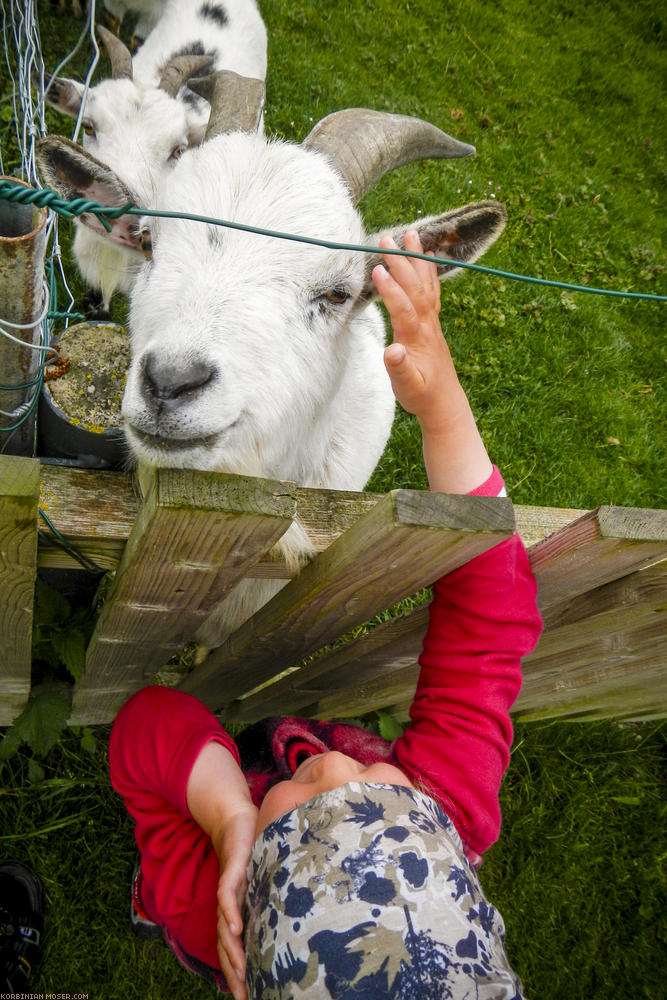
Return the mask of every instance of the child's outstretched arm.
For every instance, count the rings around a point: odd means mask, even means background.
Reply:
[[[389,312],[395,339],[385,350],[385,363],[397,399],[407,411],[417,416],[422,430],[424,460],[430,487],[437,492],[466,493],[476,488],[490,476],[493,468],[465,394],[460,384],[439,320],[440,286],[435,265],[424,260],[387,254],[384,258],[386,266],[378,265],[373,271],[373,281]],[[405,249],[423,253],[417,231],[409,230],[404,237]],[[380,240],[380,249],[396,249],[397,245],[389,235]]]
[[[416,782],[424,782],[440,800],[462,836],[471,857],[481,854],[497,838],[500,826],[498,790],[509,759],[512,730],[509,712],[521,685],[520,659],[534,648],[542,626],[536,604],[536,586],[522,542],[516,534],[435,583],[428,630],[419,660],[421,667],[416,694],[410,712],[411,724],[393,746],[394,762]],[[427,261],[389,255],[373,272],[374,282],[389,311],[395,340],[385,351],[385,362],[397,400],[419,419],[423,435],[424,457],[431,489],[459,493],[487,491],[493,469],[457,375],[437,317],[440,295],[435,266]],[[405,249],[422,251],[417,233],[406,232]],[[390,238],[382,239],[381,249],[397,246]]]

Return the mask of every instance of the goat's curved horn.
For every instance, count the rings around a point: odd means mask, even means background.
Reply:
[[[164,91],[171,97],[175,97],[182,86],[190,76],[210,70],[213,63],[213,57],[209,55],[180,55],[172,59],[162,67],[160,79],[158,87]]]
[[[333,113],[321,120],[303,141],[302,146],[324,153],[344,179],[356,204],[371,187],[387,172],[410,162],[424,159],[462,157],[475,154],[475,147],[457,140],[422,119],[359,108],[352,108]]]
[[[132,65],[132,57],[130,51],[118,37],[102,25],[97,25],[97,32],[103,44],[111,64],[112,74],[112,79],[127,79],[132,80],[133,76]]]
[[[217,135],[236,131],[251,132],[259,130],[265,97],[265,86],[263,81],[254,78],[244,77],[230,71],[223,70],[207,76],[188,81],[188,86],[211,104],[211,110],[205,138],[207,140]]]

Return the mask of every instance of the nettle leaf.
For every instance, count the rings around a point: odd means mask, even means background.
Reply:
[[[22,736],[13,727],[9,727],[0,743],[0,760],[9,760],[18,750],[22,742]]]
[[[403,728],[392,715],[378,710],[377,715],[378,728],[380,736],[389,741],[399,738],[403,733]]]
[[[23,741],[39,756],[44,756],[56,743],[61,732],[65,729],[70,709],[69,701],[65,695],[57,691],[41,691],[29,700],[28,704],[21,714],[15,719],[3,742],[2,748],[10,733],[14,733],[12,743],[18,739],[17,747]]]
[[[90,727],[84,727],[80,743],[83,750],[91,754],[94,754],[97,748],[97,741],[93,731]]]
[[[57,634],[52,637],[52,644],[59,661],[64,665],[75,681],[79,681],[83,674],[85,662],[86,638],[81,630],[77,628],[73,628],[64,633]]]
[[[33,660],[41,661],[47,664],[54,669],[59,667],[61,663],[61,659],[54,647],[53,634],[47,639],[42,638],[38,643],[33,643]]]

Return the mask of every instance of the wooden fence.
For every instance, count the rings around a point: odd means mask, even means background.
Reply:
[[[73,691],[70,723],[108,723],[132,691],[155,680],[180,684],[230,720],[249,721],[274,713],[348,718],[379,707],[404,717],[415,685],[419,650],[426,624],[426,604],[392,617],[384,611],[518,530],[528,548],[546,628],[536,650],[524,660],[525,683],[514,713],[520,719],[612,717],[639,720],[667,715],[667,630],[665,626],[667,546],[667,511],[606,507],[585,511],[515,506],[507,499],[452,496],[400,489],[384,495],[303,489],[287,483],[216,474],[160,470],[141,498],[131,475],[46,465],[32,459],[0,456],[0,724],[9,724],[25,705],[31,690],[31,635],[35,576],[39,567],[81,569],[66,549],[46,543],[38,508],[78,551],[115,575],[87,650],[85,675]],[[245,577],[285,578],[285,587],[199,666],[188,673],[167,665],[221,600]],[[295,578],[270,550],[296,517],[304,528],[318,554]]]

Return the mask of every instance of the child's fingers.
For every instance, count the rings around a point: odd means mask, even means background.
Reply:
[[[440,291],[440,286],[436,267],[432,262],[424,260],[421,258],[408,258],[426,293],[431,295],[436,291],[439,299]],[[404,249],[416,253],[425,254],[420,237],[416,230],[409,230],[405,233],[404,240]]]
[[[395,254],[383,255],[384,265],[396,283],[410,295],[417,289],[420,283],[419,273],[414,265],[420,262],[415,259]],[[379,249],[400,249],[391,235],[387,234],[379,240]],[[414,246],[404,248],[414,250]]]
[[[435,266],[425,261],[415,262],[426,267],[419,273],[413,266],[414,261],[407,258],[390,256],[385,258],[389,263],[386,268],[379,264],[373,271],[373,280],[389,312],[394,332],[400,339],[417,335],[419,331],[419,324],[435,315],[439,312],[440,290],[436,275],[434,284]]]
[[[435,265],[426,260],[390,254],[384,256],[385,264],[395,281],[402,287],[418,310],[422,305],[429,309],[432,305],[434,292],[439,296],[439,282]],[[416,230],[408,230],[403,238],[404,249],[416,253],[424,254],[419,235]],[[388,233],[378,241],[380,249],[398,249],[398,245]]]
[[[223,912],[219,908],[218,915],[218,954],[220,966],[228,985],[236,1000],[245,1000],[247,993],[245,985],[245,976],[246,958],[241,938],[240,936],[232,932]]]
[[[372,277],[378,291],[389,313],[395,337],[404,338],[414,331],[418,322],[416,313],[409,296],[382,265],[378,265],[373,269]]]
[[[244,866],[228,863],[219,880],[217,895],[218,907],[228,924],[232,932],[237,935],[241,935],[243,928],[240,903],[244,895],[247,885]]]
[[[221,914],[218,921],[218,935],[219,945],[226,955],[226,959],[234,971],[237,977],[243,979],[245,972],[246,958],[241,937],[232,933],[223,915]]]
[[[221,887],[218,893],[218,906],[232,933],[240,935],[242,931],[242,919],[240,909],[236,897],[233,892],[223,891]]]

